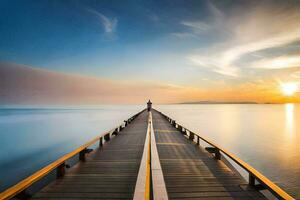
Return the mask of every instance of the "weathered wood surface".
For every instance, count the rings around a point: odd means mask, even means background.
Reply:
[[[151,174],[150,170],[151,166],[150,165],[151,161],[150,150],[151,146],[150,145],[150,133],[151,129],[150,124],[151,126],[150,120],[148,120],[148,125],[146,137],[143,151],[143,155],[141,161],[137,178],[133,200],[139,200],[143,199],[148,200],[150,199],[150,180]]]
[[[150,123],[151,137],[151,163],[152,181],[153,199],[156,200],[166,200],[168,199],[168,195],[166,189],[166,187],[162,170],[158,152],[156,142],[153,125],[152,116],[151,111],[150,113],[150,117],[151,125]]]
[[[86,161],[82,162],[71,168],[69,172],[62,178],[55,181],[34,195],[32,199],[113,199],[132,199],[134,191],[140,164],[143,152],[147,130],[148,118],[148,114],[145,110],[131,123],[125,128],[114,138],[107,143],[100,149],[95,150],[94,152],[87,156]]]
[[[159,156],[163,172],[169,199],[203,199],[207,200],[218,199],[226,200],[241,199],[266,199],[263,195],[249,186],[243,179],[229,168],[220,160],[213,159],[211,155],[184,136],[167,121],[162,115],[155,111],[152,111],[153,123],[157,146]]]

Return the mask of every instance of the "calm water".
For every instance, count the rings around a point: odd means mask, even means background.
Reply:
[[[293,104],[279,105],[228,105],[162,105],[154,107],[167,114],[178,122],[196,132],[200,133],[241,158],[252,165],[269,178],[277,183],[296,197],[300,199],[300,127],[296,127],[300,120],[300,105]],[[74,149],[97,135],[114,127],[130,116],[141,110],[145,106],[104,106],[96,109],[0,109],[0,144],[1,148],[0,155],[0,185],[2,189],[18,181],[62,155]]]
[[[234,105],[230,104],[224,105],[205,105],[172,105],[156,106],[157,109],[168,115],[179,123],[204,136],[210,139],[224,148],[235,154],[253,166],[273,181],[282,187],[296,198],[300,198],[300,104],[270,105],[244,105],[246,104]]]
[[[127,118],[140,111],[144,107],[138,106],[105,106],[93,110],[89,109],[0,109],[0,144],[1,148],[0,155],[0,191],[31,174],[37,170],[55,160],[59,157],[73,150],[102,133],[111,129],[120,124]]]

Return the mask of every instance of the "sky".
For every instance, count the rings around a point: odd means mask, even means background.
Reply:
[[[0,0],[0,105],[79,105],[116,104],[138,104],[150,99],[156,103],[170,103],[204,101],[221,101],[271,103],[299,102],[300,74],[300,2],[296,0],[239,1],[229,0],[220,1],[198,0],[90,0],[83,1],[75,0],[26,0]],[[293,84],[298,90],[292,95],[287,95],[282,92],[283,84]]]

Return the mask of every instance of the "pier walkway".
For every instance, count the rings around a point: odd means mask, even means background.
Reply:
[[[13,186],[0,194],[0,200],[12,199],[57,200],[71,200],[122,199],[147,200],[188,199],[217,200],[236,200],[267,199],[259,190],[266,190],[268,195],[273,195],[272,198],[289,200],[293,198],[280,188],[248,164],[210,141],[180,125],[161,112],[152,109],[151,113],[144,110],[136,114],[114,129],[101,135],[62,157]],[[54,172],[56,172],[56,179],[46,186],[41,186],[38,191],[30,192],[34,185],[38,183]],[[249,174],[249,180],[244,179],[233,166],[229,163],[228,158]],[[69,161],[79,154],[79,162],[72,167],[68,166]],[[89,149],[95,142],[99,142],[99,148]]]
[[[148,112],[143,112],[131,123],[122,130],[116,137],[112,138],[109,142],[104,144],[103,147],[86,157],[86,161],[73,168],[61,179],[57,180],[34,195],[32,199],[97,199],[132,199],[135,187],[144,145],[148,123]]]
[[[170,124],[169,121],[156,111],[152,111],[153,117],[153,123],[157,146],[159,154],[169,199],[202,199],[209,200],[218,199],[222,200],[245,199],[266,199],[263,195],[249,186],[243,179],[229,168],[220,160],[213,159],[212,156],[186,137],[177,129]]]

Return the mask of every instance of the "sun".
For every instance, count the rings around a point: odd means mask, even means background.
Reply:
[[[283,94],[287,96],[291,96],[295,94],[297,92],[298,88],[298,87],[296,83],[289,82],[291,83],[282,83],[281,86],[281,90]]]

